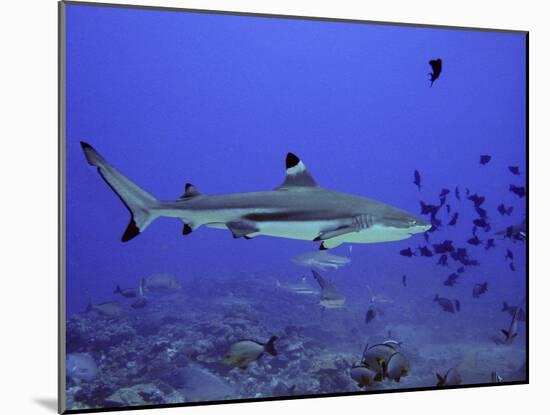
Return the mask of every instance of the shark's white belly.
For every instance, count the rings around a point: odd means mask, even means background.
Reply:
[[[247,235],[253,237],[263,235],[268,236],[313,241],[323,231],[337,228],[339,224],[334,221],[285,221],[283,222],[267,222],[257,223],[258,232]],[[383,226],[379,225],[375,225],[357,232],[351,232],[329,239],[324,243],[328,247],[333,247],[345,243],[372,243],[401,240],[409,238],[411,235],[403,229]],[[207,224],[208,227],[222,229],[228,229],[223,223]]]

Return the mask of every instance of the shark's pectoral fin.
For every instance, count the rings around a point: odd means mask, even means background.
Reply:
[[[259,232],[259,229],[252,222],[244,221],[238,221],[236,222],[230,222],[226,223],[226,227],[232,232],[234,238],[245,237],[250,240],[252,234]]]
[[[353,226],[343,226],[338,228],[330,230],[322,231],[321,232],[314,240],[315,241],[325,241],[329,239],[349,233],[353,232],[357,232],[359,229]]]

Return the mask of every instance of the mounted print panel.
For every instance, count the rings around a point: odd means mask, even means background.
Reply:
[[[398,24],[344,20],[64,2],[60,4],[60,153],[61,157],[60,336],[60,411],[65,413],[157,407],[524,383],[528,382],[527,157],[527,32]]]

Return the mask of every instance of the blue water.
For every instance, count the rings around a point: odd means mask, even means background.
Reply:
[[[430,235],[431,242],[452,239],[456,247],[465,247],[482,265],[468,268],[453,288],[441,284],[460,265],[449,258],[450,268],[435,265],[439,256],[404,258],[398,251],[426,244],[421,234],[404,241],[352,246],[351,265],[325,274],[346,296],[350,311],[324,310],[322,317],[327,331],[353,325],[356,334],[341,334],[345,340],[358,346],[346,352],[358,354],[369,336],[385,336],[388,330],[399,326],[412,348],[418,367],[444,370],[423,357],[426,332],[453,345],[469,340],[468,348],[485,347],[510,323],[510,314],[501,312],[502,300],[517,305],[526,294],[526,243],[496,239],[497,248],[487,251],[467,244],[476,215],[471,201],[465,199],[466,189],[484,196],[492,231],[477,230],[481,240],[488,240],[493,232],[524,221],[527,201],[508,191],[509,184],[526,186],[525,35],[519,34],[279,19],[68,5],[67,10],[67,170],[67,316],[79,316],[89,302],[125,301],[111,293],[117,285],[136,288],[140,277],[161,272],[172,273],[184,284],[184,292],[198,300],[196,320],[217,300],[208,288],[195,295],[192,281],[211,282],[212,290],[238,276],[258,282],[258,292],[271,293],[274,302],[261,301],[273,319],[273,332],[298,321],[320,318],[320,307],[313,305],[298,315],[277,306],[277,296],[289,295],[276,290],[275,279],[296,281],[310,270],[292,264],[291,256],[318,249],[317,243],[277,238],[233,239],[230,232],[203,227],[184,237],[180,220],[160,217],[146,231],[127,243],[119,241],[130,218],[127,209],[85,160],[78,141],[88,141],[117,169],[160,200],[178,199],[189,181],[206,195],[274,189],[284,178],[284,159],[288,151],[298,154],[320,186],[379,200],[419,216],[419,200],[435,204],[442,187],[453,190],[446,200],[460,215],[456,228],[446,226]],[[368,301],[367,287],[392,299],[374,326],[363,323]],[[506,350],[507,366],[520,367],[525,361],[525,328],[522,324],[515,344]],[[450,316],[431,300],[437,294],[461,301],[461,312]],[[428,60],[438,58],[444,62],[441,76],[430,89]],[[471,298],[473,285],[488,280],[490,290],[479,299]],[[176,314],[178,300],[159,299],[166,312]],[[500,215],[496,208],[501,203],[514,208],[510,217]],[[413,183],[413,170],[421,172],[423,186],[420,191]],[[515,272],[504,258],[507,249],[513,250]],[[349,254],[348,244],[330,251],[343,257]],[[479,165],[480,154],[490,154],[493,158],[486,166]],[[445,367],[457,364],[453,358],[437,362]],[[450,218],[443,207],[439,216],[446,225]],[[512,175],[507,166],[518,166],[522,175]],[[453,195],[456,185],[463,195],[460,202]],[[405,273],[409,283],[405,289],[400,282]],[[428,386],[420,381],[408,386]],[[290,304],[303,299],[291,296]],[[507,380],[523,380],[508,374]],[[268,316],[261,323],[269,328]]]

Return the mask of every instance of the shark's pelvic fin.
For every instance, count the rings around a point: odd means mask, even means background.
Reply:
[[[320,250],[326,250],[334,248],[342,244],[343,242],[339,240],[335,240],[334,238],[336,237],[331,237],[334,239],[328,239],[323,241],[320,246],[319,249]]]
[[[292,153],[288,153],[286,157],[286,177],[284,181],[276,190],[292,190],[293,188],[310,187],[316,187],[318,186],[316,182],[310,174],[302,161],[297,156]]]
[[[227,228],[232,232],[234,238],[244,237],[247,239],[251,238],[250,234],[258,233],[259,229],[252,222],[244,221],[239,221],[235,222],[230,222],[226,224]]]
[[[124,242],[131,240],[144,230],[150,223],[158,217],[158,209],[160,205],[158,200],[138,186],[109,164],[93,147],[86,143],[81,141],[80,143],[86,158],[89,164],[96,167],[101,176],[109,186],[117,195],[128,209],[131,215],[130,221],[121,239]]]

